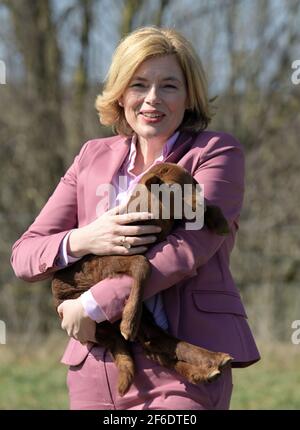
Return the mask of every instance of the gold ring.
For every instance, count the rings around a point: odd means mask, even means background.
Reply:
[[[126,249],[130,249],[131,248],[131,244],[126,241],[126,236],[123,236],[121,239],[121,245],[125,247]]]

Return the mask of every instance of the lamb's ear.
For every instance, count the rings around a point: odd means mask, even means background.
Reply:
[[[150,192],[151,190],[151,186],[152,184],[156,184],[160,185],[164,183],[163,182],[162,179],[158,176],[154,174],[147,179],[146,178],[145,185]]]
[[[228,223],[219,207],[212,205],[207,205],[205,209],[205,212],[204,217],[205,223],[209,229],[213,231],[219,235],[225,235],[229,233],[230,229]]]

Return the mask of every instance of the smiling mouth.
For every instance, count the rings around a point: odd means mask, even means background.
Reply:
[[[143,112],[138,113],[143,117],[148,120],[157,121],[162,119],[165,115],[166,114],[161,113]]]

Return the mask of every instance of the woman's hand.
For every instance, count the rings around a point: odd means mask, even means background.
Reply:
[[[91,223],[81,228],[76,229],[71,232],[68,242],[68,255],[75,257],[81,257],[90,253],[96,255],[131,255],[145,252],[147,249],[147,245],[152,244],[157,238],[152,234],[161,232],[161,228],[151,225],[138,225],[127,226],[126,224],[138,221],[151,219],[151,214],[147,212],[139,212],[119,214],[125,206],[121,205],[108,211]],[[121,240],[126,235],[126,241],[132,247],[128,249],[121,245]]]
[[[89,341],[96,342],[95,336],[96,326],[96,322],[89,318],[85,311],[79,297],[76,299],[66,300],[58,306],[57,310],[59,314],[62,319],[61,325],[62,329],[66,330],[69,336],[79,341],[83,344]]]

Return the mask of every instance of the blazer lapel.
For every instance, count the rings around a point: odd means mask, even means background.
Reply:
[[[189,149],[193,142],[193,134],[191,133],[185,132],[181,132],[171,151],[171,153],[166,157],[165,162],[176,163],[178,162]]]
[[[130,148],[131,138],[121,137],[120,138],[111,142],[107,142],[106,145],[110,150],[107,155],[107,159],[105,160],[105,164],[104,168],[105,172],[105,178],[107,183],[111,183],[111,181],[114,175],[120,168],[125,159],[128,154]]]
[[[99,172],[101,172],[101,181],[99,184],[99,177],[95,180],[99,185],[96,190],[96,195],[101,196],[100,200],[96,203],[96,216],[98,217],[108,210],[109,210],[109,204],[110,202],[108,196],[111,190],[110,189],[114,175],[121,168],[122,164],[127,156],[130,148],[131,139],[129,138],[119,136],[119,138],[113,140],[104,142],[105,147],[104,151],[99,159]]]

